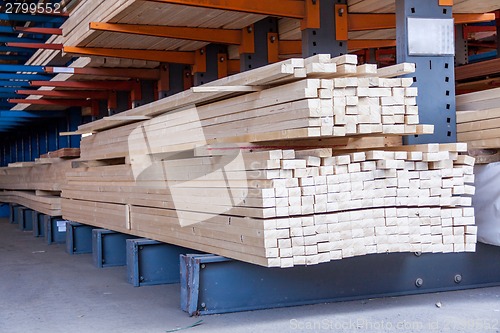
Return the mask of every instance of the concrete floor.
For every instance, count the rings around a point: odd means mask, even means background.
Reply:
[[[125,267],[98,269],[93,266],[91,255],[79,255],[71,256],[65,253],[62,245],[48,245],[41,239],[35,239],[30,232],[22,232],[4,219],[0,219],[0,332],[4,333],[111,332],[155,333],[191,325],[200,319],[204,322],[199,326],[182,331],[189,332],[307,332],[324,331],[347,332],[500,332],[500,287],[452,292],[296,307],[190,318],[179,309],[180,285],[167,285],[135,288],[126,282]],[[435,305],[439,302],[441,307]]]

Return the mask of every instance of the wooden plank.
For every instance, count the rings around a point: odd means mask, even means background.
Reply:
[[[378,69],[378,74],[377,74],[379,77],[388,78],[396,77],[408,74],[410,74],[415,72],[415,64],[411,63],[400,63],[400,64],[389,66],[382,68]]]

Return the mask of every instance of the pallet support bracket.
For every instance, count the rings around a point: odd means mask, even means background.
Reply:
[[[403,253],[376,254],[349,258],[312,266],[299,266],[285,269],[277,268],[267,268],[214,255],[181,255],[181,308],[192,316],[311,304],[381,297],[428,293],[500,285],[500,266],[490,264],[500,260],[500,247],[479,243],[475,253],[425,254]],[[245,287],[240,287],[243,280]],[[308,281],[306,286],[303,281]],[[429,269],[433,267],[440,269]]]
[[[16,204],[11,204],[13,203],[9,204],[9,222],[10,224],[14,224],[16,220],[17,209],[18,205]]]
[[[47,244],[61,244],[65,243],[66,237],[66,221],[60,217],[55,217],[47,215],[44,215],[44,221],[45,235]]]
[[[66,221],[66,252],[71,255],[78,254],[83,254],[92,253],[92,231],[94,227],[76,222],[70,221]]]
[[[92,229],[92,249],[94,265],[98,268],[121,266],[126,265],[126,239],[137,238],[131,235],[120,233],[106,229]]]
[[[16,224],[18,224],[21,229],[24,222],[24,218],[25,212],[27,209],[26,207],[20,206],[16,206],[14,209],[14,219],[13,223]]]
[[[32,210],[28,208],[24,208],[23,210],[22,208],[22,213],[20,218],[19,221],[18,226],[21,231],[32,231],[33,229],[33,210]]]
[[[128,282],[136,287],[149,285],[168,284],[179,283],[180,279],[179,269],[179,256],[182,254],[198,252],[189,249],[144,238],[126,239],[127,273]]]
[[[44,214],[36,211],[32,211],[33,231],[33,236],[36,237],[45,237],[44,216]]]

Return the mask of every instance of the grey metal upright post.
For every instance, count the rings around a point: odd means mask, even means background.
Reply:
[[[344,8],[336,8],[336,5],[347,5],[347,0],[318,0],[320,7],[320,28],[316,28],[304,29],[302,32],[302,56],[307,57],[318,54],[330,54],[333,56],[338,56],[347,53],[347,40],[341,40],[337,39],[336,24],[336,20],[338,16],[347,15]]]
[[[433,135],[413,136],[405,138],[405,144],[418,144],[434,142],[441,143],[456,142],[456,115],[454,68],[454,29],[451,6],[440,6],[437,0],[397,0],[396,5],[397,45],[397,63],[411,62],[416,64],[416,71],[413,75],[415,83],[414,84],[419,90],[417,101],[419,108],[420,124],[433,124],[435,128]]]
[[[460,24],[456,25],[455,45],[456,49],[455,56],[455,65],[464,65],[468,63],[468,42],[464,37],[464,26],[463,24]]]

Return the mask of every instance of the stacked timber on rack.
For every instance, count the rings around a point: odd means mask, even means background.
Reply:
[[[412,79],[396,77],[413,71],[414,67],[408,63],[380,70],[372,66],[357,66],[352,56],[331,59],[324,54],[307,59],[294,59],[230,77],[79,127],[79,133],[94,133],[82,139],[81,158],[67,177],[62,193],[63,218],[137,235],[270,267],[286,267],[315,264],[365,254],[407,251],[438,252],[475,251],[476,231],[470,197],[474,192],[472,168],[475,159],[463,154],[468,148],[463,144],[402,146],[386,136],[432,133],[432,127],[418,124],[417,91],[411,85]]]
[[[500,161],[500,88],[496,88],[457,96],[457,137],[459,141],[467,142],[472,154],[478,154],[478,163],[486,163]]]
[[[67,172],[71,170],[71,158],[79,157],[79,149],[64,148],[57,151],[48,153],[35,160],[35,162],[26,162],[12,163],[7,167],[0,168],[0,202],[15,203],[51,216],[61,216],[61,199],[60,194],[62,186],[65,182]]]

